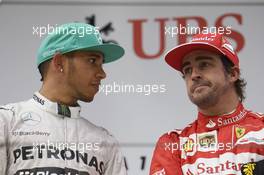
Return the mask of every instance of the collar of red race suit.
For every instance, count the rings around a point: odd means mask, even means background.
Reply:
[[[235,111],[229,114],[227,114],[219,116],[207,116],[199,112],[198,115],[198,125],[203,128],[205,128],[209,130],[212,130],[230,125],[236,124],[237,123],[244,119],[246,115],[248,112],[240,102],[239,104],[235,110]]]

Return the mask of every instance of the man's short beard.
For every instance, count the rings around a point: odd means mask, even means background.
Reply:
[[[209,92],[201,98],[193,98],[190,94],[189,96],[190,100],[198,107],[202,109],[205,109],[213,106],[217,104],[221,96],[226,93],[229,88],[230,85],[226,84],[219,90],[217,87],[215,87]]]
[[[189,96],[189,97],[192,102],[193,103],[200,108],[204,109],[207,108],[208,108],[215,105],[216,104],[217,104],[219,97],[217,97],[217,95],[215,93],[211,92],[202,98],[194,98],[191,96]]]

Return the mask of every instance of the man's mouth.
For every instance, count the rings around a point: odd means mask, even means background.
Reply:
[[[192,86],[191,91],[193,93],[196,91],[201,89],[205,87],[209,87],[210,86],[209,83],[204,83],[202,84],[196,84]]]
[[[90,84],[98,86],[102,83],[100,81],[95,81]]]
[[[94,82],[91,84],[98,92],[99,88],[99,87],[101,83],[99,82]]]
[[[209,87],[206,85],[199,85],[201,86],[197,86],[196,89],[195,87],[193,92],[198,91],[205,87]]]

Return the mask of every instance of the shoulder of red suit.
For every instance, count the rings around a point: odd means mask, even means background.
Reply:
[[[175,135],[179,136],[183,133],[190,131],[190,130],[196,122],[196,119],[195,121],[189,124],[183,129],[175,129],[168,132],[166,133],[169,135]]]
[[[263,121],[264,121],[264,114],[263,113],[255,112],[250,111],[248,114],[260,119]]]

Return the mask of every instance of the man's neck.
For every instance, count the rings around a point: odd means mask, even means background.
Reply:
[[[67,92],[66,91],[65,93],[63,88],[53,87],[51,87],[46,84],[44,86],[44,83],[41,89],[40,89],[39,93],[48,99],[53,102],[57,102],[57,103],[69,106],[78,106],[77,101],[69,96]]]

